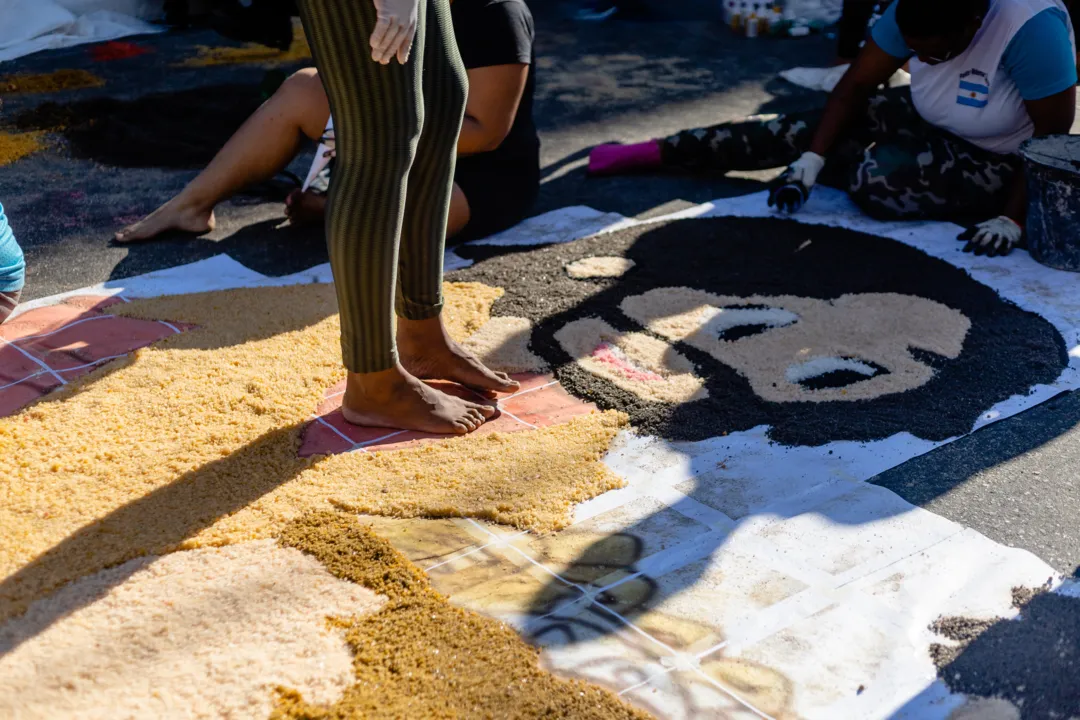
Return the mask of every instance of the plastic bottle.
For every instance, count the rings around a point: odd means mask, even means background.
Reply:
[[[739,10],[738,0],[725,0],[724,5],[724,13],[725,21],[732,30],[738,32],[740,28],[741,22]]]

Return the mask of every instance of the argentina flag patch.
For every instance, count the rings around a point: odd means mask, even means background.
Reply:
[[[987,106],[989,93],[989,79],[987,74],[977,69],[971,69],[960,75],[957,103],[961,105],[977,108],[983,108]]]

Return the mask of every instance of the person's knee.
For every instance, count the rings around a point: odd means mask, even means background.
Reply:
[[[866,150],[863,160],[854,167],[848,182],[848,192],[854,203],[865,213],[871,217],[882,220],[898,220],[927,219],[940,216],[947,206],[947,199],[938,195],[925,176],[925,163],[919,148],[898,144],[878,144]]]
[[[323,134],[330,114],[329,103],[316,68],[303,68],[289,76],[282,84],[276,94],[282,102],[282,106],[290,113],[305,135],[316,141]]]

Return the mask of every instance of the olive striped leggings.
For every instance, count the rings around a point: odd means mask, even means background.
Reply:
[[[377,18],[372,0],[300,0],[299,7],[305,32],[329,100],[336,131],[336,164],[329,191],[326,232],[340,314],[343,361],[349,371],[363,373],[387,370],[395,365],[394,313],[412,320],[437,317],[442,307],[442,264],[457,145],[467,92],[467,79],[453,33],[449,0],[421,0],[417,35],[409,61],[403,67],[394,59],[386,66],[372,61],[369,40]]]

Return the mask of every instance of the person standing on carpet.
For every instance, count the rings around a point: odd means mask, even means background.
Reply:
[[[25,261],[23,253],[14,236],[13,232],[8,223],[2,204],[0,204],[0,323],[4,322],[11,314],[17,305],[25,280]]]
[[[895,0],[872,28],[871,38],[831,94],[824,111],[797,113],[685,131],[664,139],[633,145],[600,145],[590,155],[590,173],[605,174],[658,166],[720,170],[757,170],[790,165],[770,191],[769,203],[791,212],[802,206],[817,181],[846,190],[863,211],[875,218],[948,220],[969,226],[957,239],[967,241],[964,250],[992,256],[1006,254],[1021,241],[1026,210],[1026,185],[1018,148],[1028,138],[1069,132],[1076,112],[1077,55],[1073,26],[1061,0]],[[909,59],[912,87],[877,90]]]
[[[327,206],[326,233],[340,313],[343,358],[348,374],[342,409],[346,421],[356,424],[462,435],[476,429],[496,412],[492,406],[462,400],[429,387],[422,379],[448,379],[480,392],[513,391],[518,385],[505,374],[492,372],[451,340],[442,322],[442,264],[456,148],[466,100],[467,80],[453,34],[449,0],[299,0],[301,20],[335,118],[336,164]],[[369,39],[370,49],[361,49],[363,39]]]

